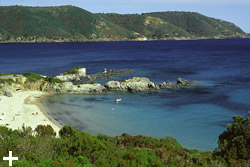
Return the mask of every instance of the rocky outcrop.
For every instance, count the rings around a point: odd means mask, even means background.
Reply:
[[[121,90],[121,83],[118,81],[110,81],[104,84],[104,86],[109,90]]]
[[[131,73],[133,71],[130,69],[124,69],[120,70],[108,69],[105,68],[102,72],[95,74],[88,75],[79,77],[74,80],[68,80],[71,81],[74,85],[81,84],[92,83],[98,80],[101,80],[110,79],[114,76],[117,76]]]
[[[4,96],[11,97],[13,96],[11,92],[7,91],[4,91],[3,94]]]
[[[61,75],[56,76],[56,78],[60,79],[60,80],[68,82],[68,81],[72,82],[75,81],[79,81],[82,79],[80,78],[85,78],[86,76],[86,68],[78,68],[74,69],[71,69],[75,71],[72,73],[68,72],[60,74]]]
[[[164,82],[159,85],[160,88],[162,89],[167,88],[172,89],[179,88],[183,88],[188,87],[194,85],[199,85],[199,83],[192,81],[188,81],[184,79],[179,77],[179,79],[178,77],[176,83]]]
[[[101,93],[109,91],[117,91],[134,92],[147,91],[163,89],[167,88],[171,89],[176,88],[182,88],[187,87],[193,85],[197,85],[197,83],[185,80],[181,78],[178,78],[176,83],[164,82],[162,84],[158,84],[151,82],[148,78],[142,77],[133,77],[133,78],[122,81],[121,82],[117,81],[110,81],[106,83],[103,85],[95,83],[93,84],[81,84],[75,85],[71,82],[57,83],[53,84],[49,84],[45,90],[48,91],[58,93],[67,93],[80,94],[97,93]]]
[[[43,82],[45,81],[41,80],[36,80],[34,81],[28,80],[23,84],[25,88],[32,91],[37,90],[41,90],[41,87],[43,87]]]
[[[194,85],[198,85],[198,83],[186,80],[182,78],[178,78],[176,83],[166,82],[159,84],[152,82],[146,77],[133,77],[133,78],[121,81],[110,81],[102,85],[97,83],[93,83],[81,84],[74,82],[77,80],[82,80],[83,78],[90,77],[90,81],[92,79],[91,76],[86,76],[86,68],[76,68],[67,72],[69,73],[75,72],[75,74],[62,74],[56,77],[64,81],[62,81],[55,79],[51,77],[41,76],[39,78],[35,78],[38,75],[31,74],[33,78],[27,77],[20,75],[16,75],[0,76],[0,94],[11,97],[12,93],[17,91],[36,90],[44,91],[56,93],[63,93],[82,94],[97,93],[101,93],[109,91],[121,91],[130,92],[149,91],[153,90],[166,89],[183,88]],[[120,74],[126,71],[105,70],[97,75],[100,76]],[[72,80],[74,81],[67,81]]]
[[[131,79],[125,80],[121,82],[117,81],[110,81],[104,84],[105,87],[109,90],[132,91],[131,92],[135,91],[140,91],[155,90],[167,88],[171,89],[176,88],[182,88],[187,87],[192,85],[196,85],[199,84],[191,81],[188,81],[181,78],[178,78],[176,83],[164,82],[160,84],[158,84],[151,82],[148,78],[142,77],[134,77]]]
[[[95,84],[97,83],[91,84],[87,84],[73,85],[73,83],[71,82],[63,82],[65,83],[60,83],[52,84],[48,85],[47,89],[45,90],[48,91],[58,93],[65,93],[80,94],[97,93],[102,93],[106,91],[106,88],[100,84]]]
[[[84,84],[76,86],[74,86],[73,93],[102,93],[106,91],[106,88],[100,84],[99,84],[93,83],[95,84]]]
[[[177,84],[180,84],[185,85],[189,83],[188,81],[184,79],[179,77],[178,79],[177,77]]]
[[[156,84],[152,82],[147,78],[143,77],[134,77],[131,79],[125,80],[121,82],[117,81],[111,81],[107,82],[104,86],[109,90],[114,90],[131,91],[142,91],[159,89],[159,86]]]

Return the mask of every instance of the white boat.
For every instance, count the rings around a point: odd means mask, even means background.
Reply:
[[[117,103],[122,101],[122,99],[117,99],[115,100]]]

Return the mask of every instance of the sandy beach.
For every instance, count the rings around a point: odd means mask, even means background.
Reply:
[[[23,125],[32,127],[32,129],[34,129],[39,125],[51,125],[58,135],[61,126],[48,115],[42,106],[40,102],[40,98],[49,94],[47,93],[36,91],[25,91],[27,92],[22,92],[14,93],[12,97],[0,96],[0,125],[7,126],[8,128],[17,129],[21,129]]]

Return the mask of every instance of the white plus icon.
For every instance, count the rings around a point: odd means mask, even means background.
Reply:
[[[9,160],[9,166],[12,166],[12,161],[14,160],[18,160],[18,157],[12,157],[12,151],[9,151],[9,157],[3,157],[3,160]]]

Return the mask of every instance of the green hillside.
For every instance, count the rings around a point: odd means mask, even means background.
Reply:
[[[159,13],[153,13],[147,14],[153,17],[157,17],[180,28],[184,30],[194,36],[199,37],[206,37],[223,36],[227,37],[228,36],[239,36],[245,34],[240,28],[236,26],[232,23],[221,20],[208,17],[205,16],[198,13],[190,12],[163,12]]]
[[[99,41],[122,40],[140,40],[144,38],[150,40],[184,39],[222,38],[239,37],[246,37],[246,34],[238,27],[231,23],[220,20],[207,17],[197,13],[187,12],[160,12],[156,13],[120,15],[121,14],[94,14],[80,8],[72,6],[48,7],[34,7],[12,6],[8,6],[6,7],[0,7],[0,42],[47,42],[82,41]]]
[[[0,7],[0,35],[3,41],[13,40],[14,41],[75,41],[98,40],[107,40],[127,38],[134,38],[132,32],[116,25],[98,16],[80,8],[71,6],[51,7],[31,7],[13,6],[8,7]]]
[[[214,38],[242,37],[246,37],[246,33],[243,32],[240,28],[236,26],[232,23],[213,18],[207,17],[198,13],[190,12],[159,12],[155,13],[145,13],[141,15],[131,15],[109,14],[98,14],[111,22],[132,31],[142,34],[146,37],[152,39],[187,38],[191,39]]]

